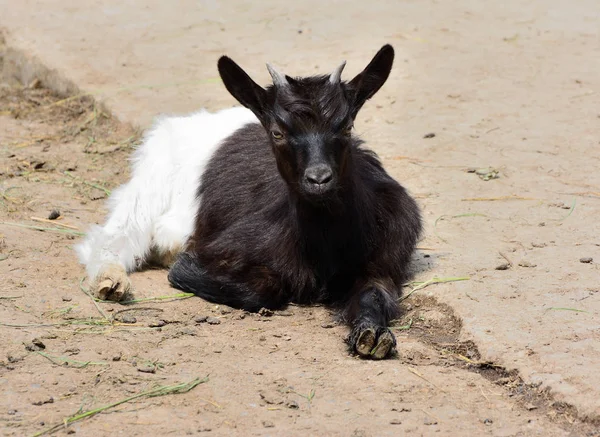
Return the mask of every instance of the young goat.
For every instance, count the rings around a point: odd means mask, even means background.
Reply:
[[[228,91],[246,108],[235,108],[212,114],[201,112],[186,118],[171,118],[160,121],[136,154],[132,180],[113,194],[110,218],[103,228],[95,228],[77,250],[93,281],[92,289],[102,298],[120,299],[129,288],[128,273],[154,258],[166,265],[179,253],[167,276],[172,285],[213,302],[253,311],[281,308],[291,301],[299,304],[324,303],[336,308],[351,327],[348,344],[359,356],[383,359],[395,351],[396,339],[386,326],[398,315],[398,300],[421,228],[419,208],[405,190],[385,172],[375,154],[361,147],[362,142],[352,134],[353,121],[361,107],[387,80],[395,54],[390,45],[385,45],[364,70],[349,82],[340,81],[344,63],[330,75],[293,79],[268,66],[274,85],[262,89],[229,57],[219,59],[218,70]]]

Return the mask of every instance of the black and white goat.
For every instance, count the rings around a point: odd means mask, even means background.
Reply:
[[[398,299],[421,228],[420,213],[415,201],[385,171],[374,153],[363,148],[360,140],[352,134],[353,121],[366,100],[372,97],[386,81],[393,63],[394,49],[386,44],[364,70],[349,82],[340,81],[344,63],[330,75],[293,79],[268,66],[274,85],[262,89],[229,57],[221,57],[217,66],[227,90],[246,108],[232,108],[212,114],[204,111],[189,116],[161,119],[135,154],[132,179],[112,194],[110,216],[105,226],[93,229],[77,250],[92,280],[93,291],[103,299],[120,300],[131,286],[126,274],[155,259],[167,266],[175,259],[168,276],[172,285],[208,300],[251,311],[280,308],[291,302],[302,304],[323,303],[337,309],[352,329],[347,342],[359,356],[381,359],[395,351],[396,339],[386,326],[398,313]]]

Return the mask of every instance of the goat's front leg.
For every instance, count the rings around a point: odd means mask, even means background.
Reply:
[[[371,281],[358,288],[347,303],[344,313],[344,318],[350,323],[351,331],[347,338],[347,342],[354,353],[364,358],[383,359],[394,354],[396,349],[396,340],[394,335],[388,328],[389,322],[397,317],[399,309],[396,294],[382,283],[377,281]]]

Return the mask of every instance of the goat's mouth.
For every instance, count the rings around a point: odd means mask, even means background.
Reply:
[[[336,189],[336,184],[332,181],[325,184],[318,184],[302,183],[301,186],[303,196],[309,201],[313,203],[322,203],[335,197]]]

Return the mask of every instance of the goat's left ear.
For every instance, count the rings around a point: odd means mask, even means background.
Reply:
[[[353,110],[354,117],[366,100],[370,99],[381,87],[386,81],[390,73],[394,58],[394,50],[392,46],[388,44],[380,49],[365,69],[348,83],[347,87],[354,96]]]
[[[264,111],[267,95],[266,90],[252,80],[246,72],[232,60],[229,57],[223,56],[218,60],[218,67],[219,73],[227,90],[244,106],[250,109],[259,119],[263,118]]]

